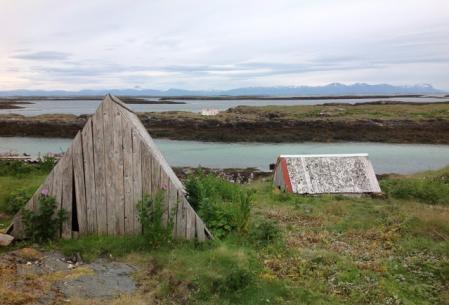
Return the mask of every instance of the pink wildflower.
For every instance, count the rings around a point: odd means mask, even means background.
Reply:
[[[46,196],[48,196],[49,192],[48,188],[45,188],[41,190],[41,195]]]

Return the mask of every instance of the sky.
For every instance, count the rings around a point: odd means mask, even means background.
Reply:
[[[360,82],[405,85],[428,83],[445,90],[449,89],[449,2],[445,0],[338,0],[251,1],[135,0],[131,1],[105,0],[62,1],[58,0],[0,0],[0,90],[27,89],[69,90],[92,89],[137,88],[166,89],[171,88],[194,89],[227,89],[252,86],[277,86],[322,85],[333,82],[350,83]]]

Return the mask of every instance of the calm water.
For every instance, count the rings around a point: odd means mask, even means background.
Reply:
[[[434,97],[404,98],[398,98],[351,99],[337,100],[333,99],[319,100],[223,100],[181,100],[187,104],[176,104],[146,105],[139,104],[127,106],[138,112],[184,111],[199,112],[205,108],[214,108],[223,110],[240,105],[258,106],[275,105],[311,105],[327,103],[352,103],[369,102],[381,100],[416,102],[440,102],[448,100],[448,98]],[[37,100],[35,101],[29,101],[35,104],[23,105],[24,109],[0,109],[0,113],[15,113],[29,116],[50,113],[58,113],[73,114],[77,115],[94,113],[101,101],[97,100]]]
[[[270,163],[273,163],[278,155],[283,154],[367,153],[368,153],[377,173],[410,173],[418,171],[440,168],[449,164],[449,145],[394,144],[368,143],[299,143],[295,144],[247,143],[216,143],[189,141],[180,141],[156,139],[156,142],[168,161],[173,166],[198,166],[222,168],[238,167],[236,168],[255,167],[267,170]],[[35,156],[40,153],[65,151],[71,141],[70,139],[50,138],[4,137],[0,137],[0,152],[12,151],[25,152]]]

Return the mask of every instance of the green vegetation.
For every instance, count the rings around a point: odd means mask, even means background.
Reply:
[[[449,119],[449,103],[419,104],[398,104],[358,104],[354,105],[348,104],[308,105],[280,106],[276,105],[268,106],[238,106],[221,113],[217,116],[207,117],[195,113],[183,112],[145,113],[140,114],[141,118],[150,117],[161,119],[192,119],[204,121],[208,120],[225,122],[240,121],[292,120],[314,120],[318,119],[335,120],[360,120],[369,119],[392,120],[414,120],[416,121],[430,119]]]
[[[252,192],[243,189],[238,185],[223,180],[212,175],[206,175],[200,172],[196,175],[190,177],[186,183],[186,188],[188,195],[188,199],[194,209],[195,209],[211,231],[213,235],[219,238],[223,238],[232,232],[242,233],[247,232],[252,202]]]
[[[30,188],[22,188],[12,192],[6,196],[4,211],[9,215],[15,215],[27,202],[31,197],[35,191],[34,187]]]
[[[6,227],[12,217],[29,199],[42,182],[52,166],[50,168],[49,162],[54,162],[54,159],[47,159],[46,162],[38,164],[29,164],[17,161],[0,161],[0,231]]]
[[[173,219],[164,217],[165,212],[162,203],[164,196],[164,192],[159,192],[153,197],[146,195],[144,196],[143,200],[138,203],[139,220],[142,225],[143,233],[143,237],[145,241],[150,247],[157,248],[164,244],[170,243],[172,239],[173,223]]]
[[[409,176],[390,176],[381,181],[387,198],[358,198],[335,196],[304,197],[282,193],[272,188],[270,181],[256,181],[244,187],[226,182],[214,177],[201,174],[189,178],[186,184],[189,191],[189,198],[199,213],[203,213],[215,236],[220,238],[203,243],[174,240],[154,247],[144,235],[131,237],[88,236],[75,240],[62,240],[42,246],[46,249],[62,250],[66,255],[80,254],[84,260],[92,260],[99,256],[110,257],[139,265],[136,275],[139,290],[119,304],[155,303],[160,304],[393,304],[449,304],[449,213],[447,197],[442,186],[449,187],[449,167],[441,170]],[[149,208],[157,206],[157,200],[147,199],[144,204]],[[90,300],[80,304],[107,304]]]
[[[31,211],[27,209],[23,209],[21,213],[24,226],[25,237],[33,242],[42,243],[57,238],[58,234],[57,233],[61,230],[63,222],[67,219],[67,214],[65,210],[61,209],[58,212],[55,198],[47,195],[44,191],[39,196],[37,210],[35,211]]]
[[[362,104],[352,105],[348,104],[328,105],[318,105],[278,106],[267,106],[259,107],[241,106],[231,109],[231,114],[264,117],[264,116],[273,119],[297,119],[301,120],[325,118],[325,119],[340,120],[372,119],[391,120],[412,120],[437,119],[449,119],[449,103],[437,103],[433,104]]]

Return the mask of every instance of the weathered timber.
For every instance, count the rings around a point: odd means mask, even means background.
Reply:
[[[93,149],[94,171],[95,183],[95,200],[96,210],[95,208],[96,222],[95,231],[89,230],[90,233],[98,232],[98,234],[107,234],[107,207],[106,173],[106,165],[107,159],[105,158],[104,141],[104,132],[103,105],[101,104],[95,113],[92,119]]]
[[[96,197],[95,176],[95,166],[93,152],[92,120],[90,118],[82,131],[82,139],[83,161],[84,166],[85,186],[86,197],[87,229],[87,233],[98,233],[98,226]]]
[[[84,166],[83,161],[82,138],[81,133],[78,133],[75,138],[72,145],[73,165],[73,170],[75,186],[75,193],[77,213],[78,224],[80,232],[88,232],[87,217],[87,209],[85,189]]]
[[[88,119],[82,131],[76,135],[70,147],[26,205],[27,209],[36,210],[40,193],[43,188],[48,188],[50,196],[55,197],[58,209],[64,209],[68,215],[60,230],[63,238],[75,237],[85,234],[106,234],[111,235],[140,234],[142,231],[137,204],[145,194],[153,198],[159,193],[163,194],[161,205],[163,209],[162,221],[164,225],[173,224],[173,235],[178,238],[205,240],[213,237],[186,199],[184,186],[176,176],[135,114],[116,98],[108,95],[92,117]],[[6,232],[16,237],[23,237],[23,226],[19,212]]]

